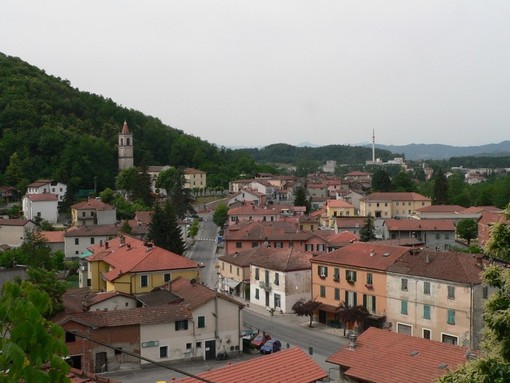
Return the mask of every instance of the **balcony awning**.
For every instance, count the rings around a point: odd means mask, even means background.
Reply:
[[[235,280],[228,278],[224,278],[223,281],[223,286],[224,290],[228,285],[229,288],[234,289],[242,282],[240,281]]]

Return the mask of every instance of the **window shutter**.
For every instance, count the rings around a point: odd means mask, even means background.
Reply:
[[[367,308],[367,295],[365,294],[363,294],[363,307]]]
[[[376,310],[376,296],[374,296],[376,295],[372,296],[372,309],[375,314]]]
[[[355,291],[353,294],[353,307],[357,306],[357,294]]]

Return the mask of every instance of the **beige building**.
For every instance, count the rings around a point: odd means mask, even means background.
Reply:
[[[0,245],[6,245],[10,247],[18,247],[22,245],[24,240],[26,236],[27,231],[31,231],[35,230],[35,224],[31,221],[27,219],[0,219]]]
[[[414,192],[377,192],[366,196],[360,200],[360,215],[365,216],[371,215],[376,218],[383,218],[408,217],[415,214],[415,210],[431,205],[431,199]]]
[[[206,179],[207,173],[197,169],[191,168],[185,168],[184,171],[185,184],[184,187],[192,190],[196,188],[206,188],[207,184]]]
[[[447,253],[427,250],[417,250],[403,256],[387,269],[387,320],[392,323],[392,331],[437,341],[475,348],[479,347],[482,325],[482,314],[485,301],[493,289],[483,285],[479,274],[488,263],[480,256],[475,257],[471,254],[456,252]]]

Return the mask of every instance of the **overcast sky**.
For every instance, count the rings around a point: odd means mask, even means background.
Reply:
[[[462,146],[495,143],[510,139],[510,1],[474,0],[371,0],[256,1],[190,0],[86,0],[2,0],[0,7],[0,52],[19,57],[53,75],[69,80],[74,87],[109,98],[122,105],[159,118],[166,124],[220,146],[261,146],[281,142],[297,145],[305,142],[318,145],[371,143],[373,128],[378,144],[438,143]]]

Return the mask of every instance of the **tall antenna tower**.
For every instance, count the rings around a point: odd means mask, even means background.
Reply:
[[[372,162],[375,163],[375,129],[373,129],[373,133],[372,146]]]

